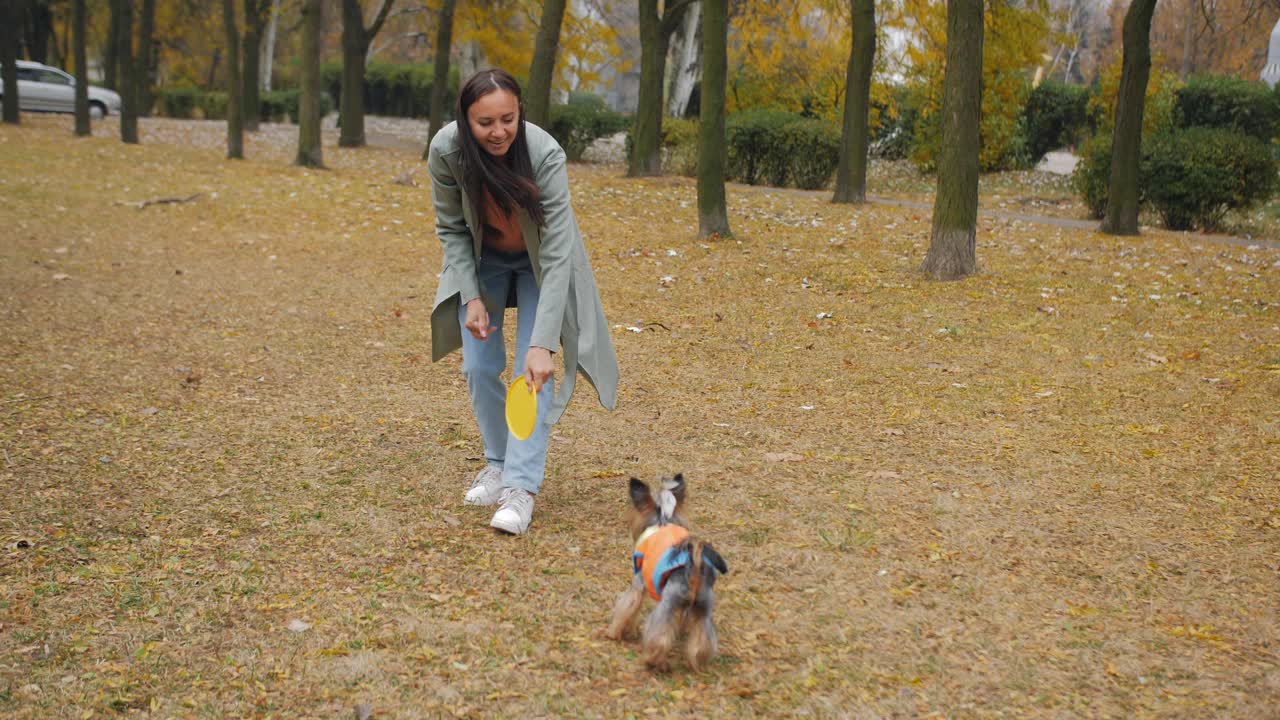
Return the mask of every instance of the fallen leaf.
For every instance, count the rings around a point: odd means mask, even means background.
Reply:
[[[790,452],[779,452],[775,453],[765,453],[765,460],[769,462],[799,462],[803,461],[803,457],[798,454]]]

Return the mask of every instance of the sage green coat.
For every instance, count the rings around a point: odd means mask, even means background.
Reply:
[[[565,374],[546,418],[550,424],[559,421],[574,390],[576,376],[580,371],[594,388],[601,404],[612,411],[617,400],[618,366],[597,286],[570,202],[565,153],[555,139],[536,125],[524,124],[529,154],[544,213],[544,227],[538,227],[523,209],[518,211],[518,218],[541,294],[530,344],[554,350],[561,348]],[[475,207],[461,182],[460,149],[456,123],[451,123],[440,130],[431,142],[428,159],[437,234],[443,246],[443,266],[431,316],[433,362],[462,347],[459,305],[480,296],[476,267],[481,248],[481,225],[476,216]],[[502,307],[489,307],[491,313],[504,311]]]

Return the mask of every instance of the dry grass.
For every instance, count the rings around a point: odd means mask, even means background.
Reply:
[[[427,321],[440,257],[426,191],[390,182],[420,164],[412,151],[324,149],[331,172],[293,169],[287,128],[250,139],[247,162],[223,161],[218,125],[144,123],[142,147],[125,147],[109,137],[73,141],[68,118],[24,118],[25,126],[0,128],[0,328],[0,714],[16,717],[383,717],[1273,717],[1280,700],[1280,489],[1275,472],[1280,451],[1280,251],[1219,245],[1155,231],[1133,239],[985,218],[979,228],[980,275],[959,283],[926,283],[915,272],[929,240],[927,211],[830,205],[821,198],[731,189],[732,241],[696,241],[694,185],[686,179],[624,180],[614,168],[573,167],[573,197],[612,322],[624,380],[617,412],[602,412],[584,387],[557,432],[531,535],[495,536],[484,512],[459,505],[481,453],[455,359],[430,364]],[[692,518],[729,560],[717,614],[724,654],[704,676],[642,672],[634,649],[599,639],[614,597],[629,581],[624,479],[676,470],[691,479]],[[197,194],[193,202],[137,208],[116,203]]]

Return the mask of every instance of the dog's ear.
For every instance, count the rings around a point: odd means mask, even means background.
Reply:
[[[677,473],[669,480],[664,482],[664,487],[670,491],[677,501],[677,505],[684,505],[686,494],[686,484],[683,473]]]
[[[704,544],[702,550],[703,559],[711,564],[722,575],[728,573],[727,565],[723,558],[715,551],[713,547],[708,544]]]
[[[653,507],[654,503],[649,487],[642,481],[637,478],[630,478],[629,489],[631,499],[634,506],[637,510],[645,510]]]

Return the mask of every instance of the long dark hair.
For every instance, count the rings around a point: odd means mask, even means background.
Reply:
[[[535,182],[527,144],[523,102],[519,84],[512,75],[500,69],[488,69],[477,72],[460,89],[456,112],[458,136],[462,152],[463,182],[481,220],[485,217],[486,188],[503,213],[509,213],[517,206],[526,210],[533,221],[539,226],[545,224],[539,190]],[[484,96],[498,90],[506,90],[517,99],[519,117],[516,136],[504,157],[496,157],[482,149],[472,133],[467,113],[472,104]]]

